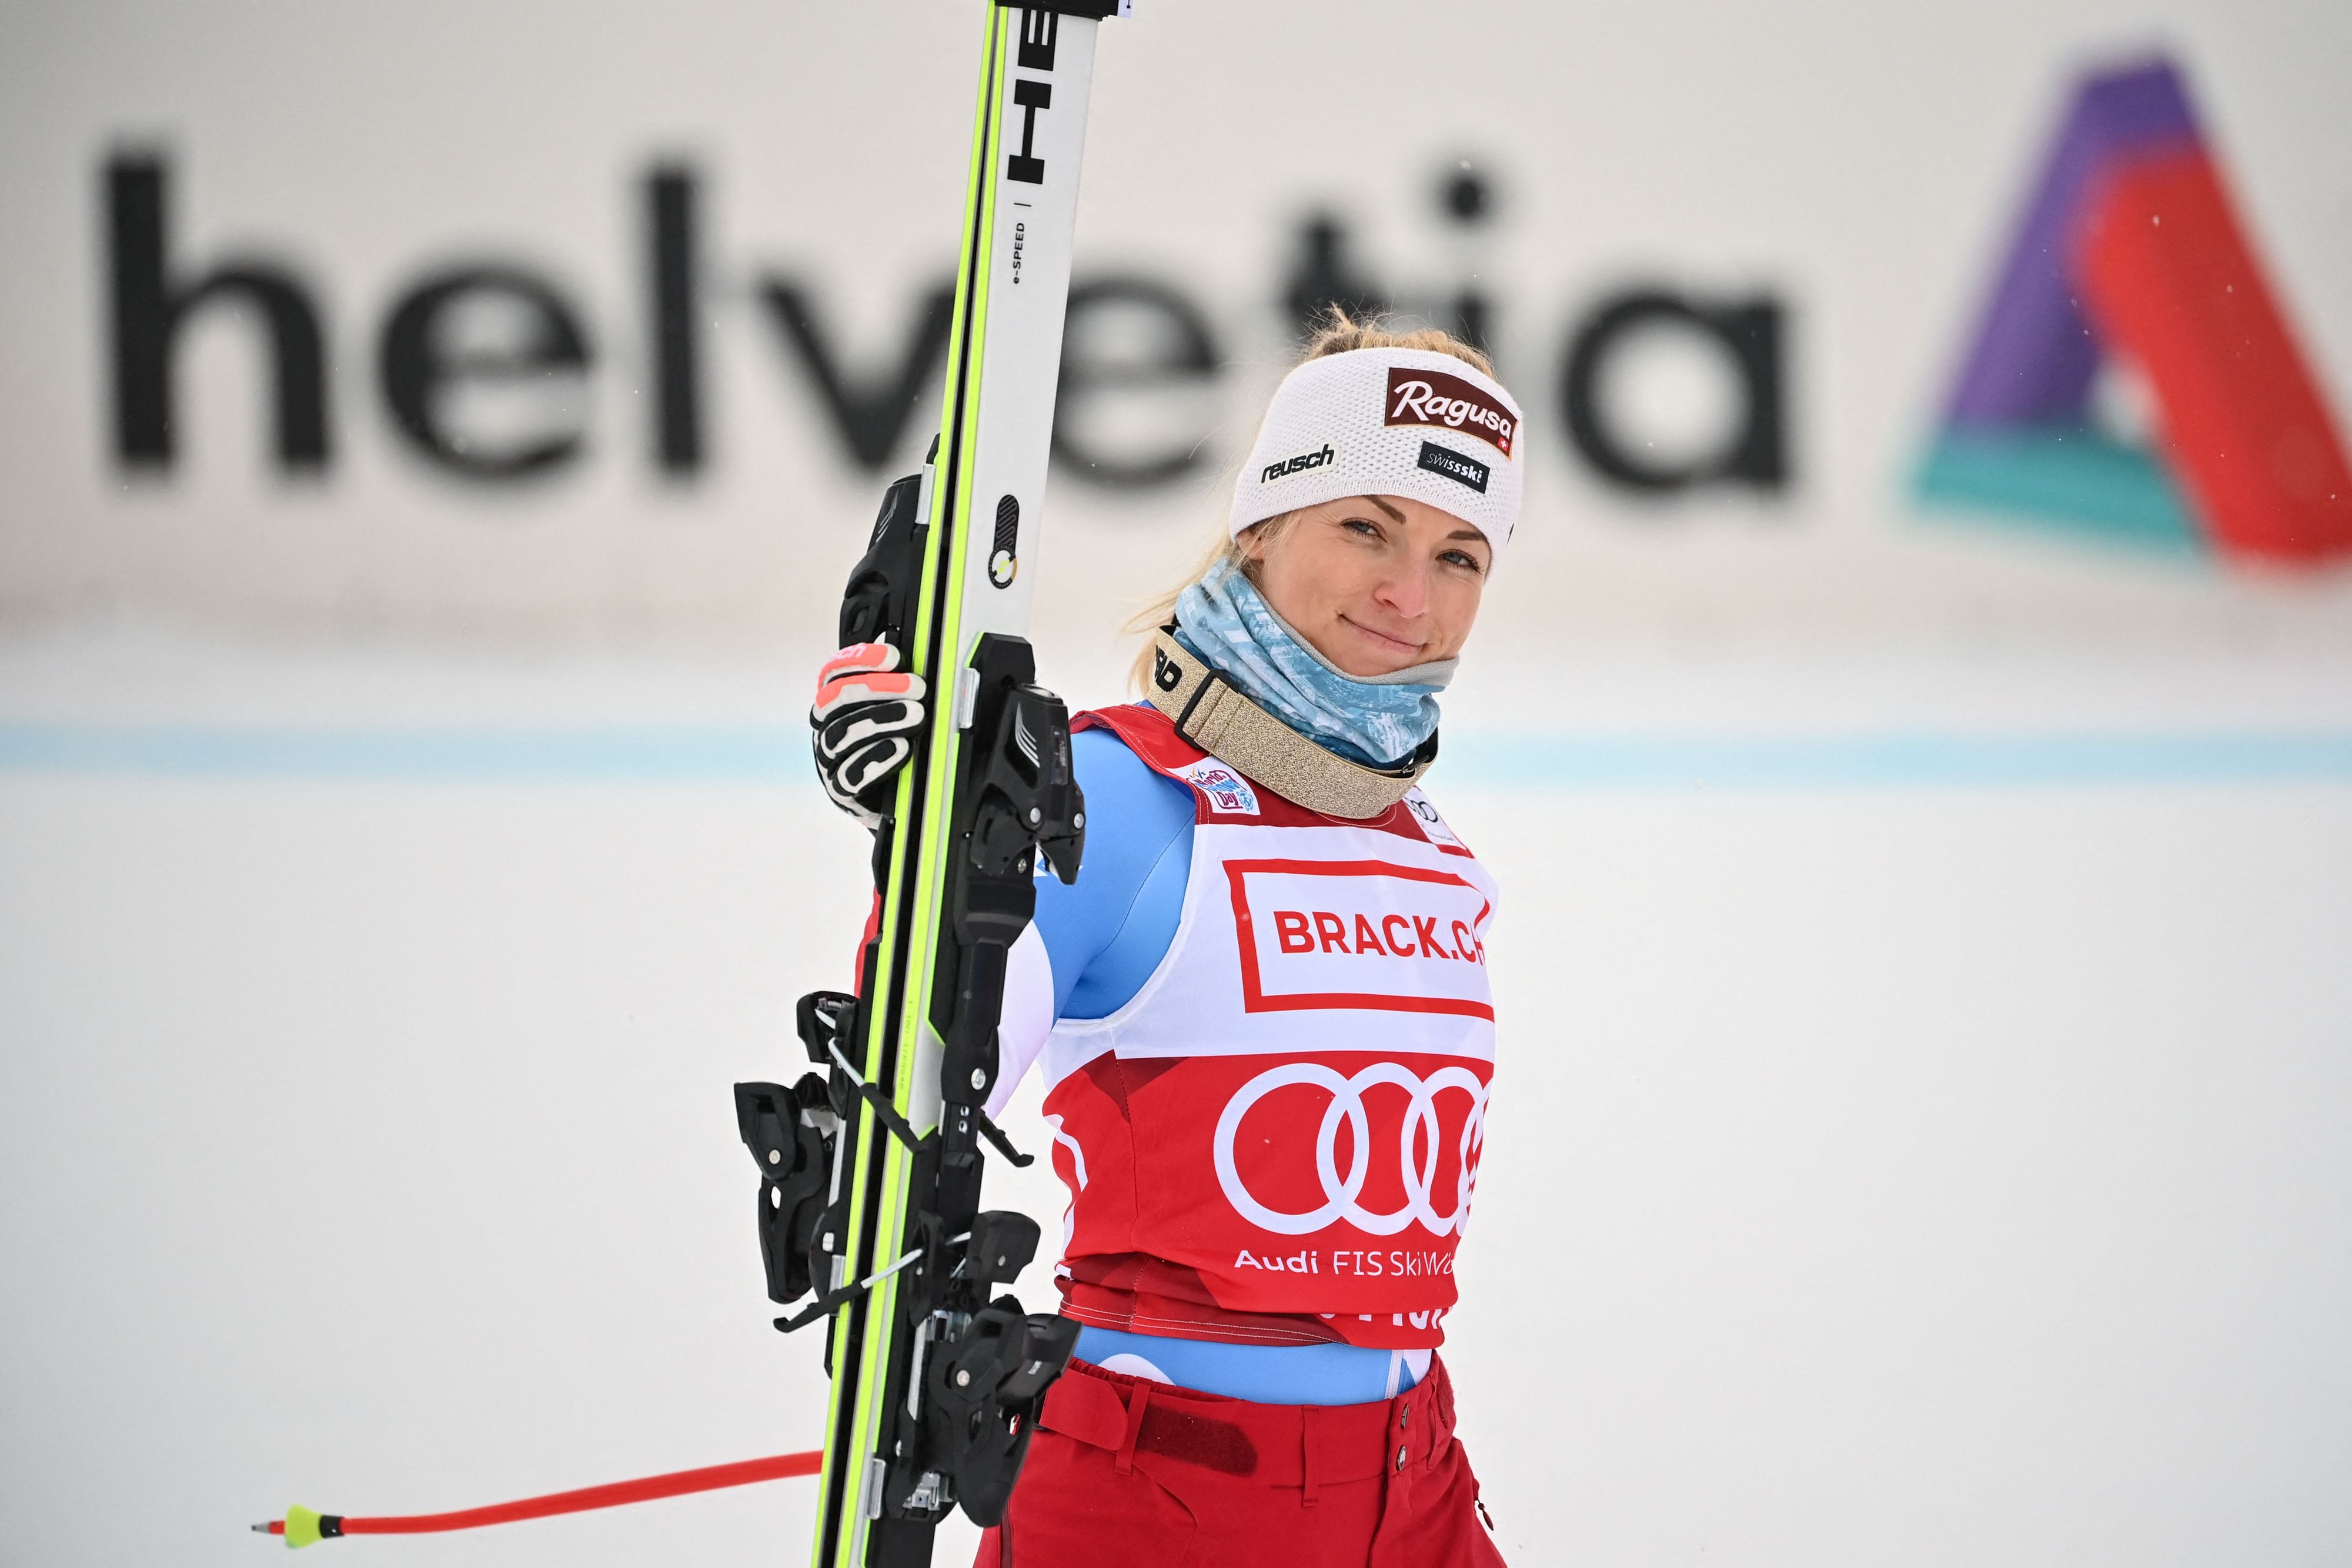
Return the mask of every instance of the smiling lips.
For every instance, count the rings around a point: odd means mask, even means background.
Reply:
[[[1402,639],[1365,625],[1342,613],[1339,618],[1346,623],[1376,642],[1401,652],[1417,653],[1426,644],[1423,643]]]

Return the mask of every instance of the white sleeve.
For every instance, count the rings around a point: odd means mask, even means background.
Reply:
[[[1025,928],[1009,951],[999,1029],[999,1074],[984,1110],[992,1120],[1002,1114],[1016,1089],[1045,1049],[1055,1018],[1055,991],[1049,954],[1034,924]]]

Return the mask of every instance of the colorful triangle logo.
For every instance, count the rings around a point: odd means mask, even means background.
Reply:
[[[2162,60],[2084,78],[2044,163],[1914,487],[1922,500],[1995,512],[2122,541],[2210,551],[2230,558],[2312,568],[2352,555],[2352,466],[2318,386],[2235,215],[2176,68]],[[2094,387],[2105,358],[2127,361],[2154,396],[2157,443],[2151,451],[2104,432],[2094,416]]]

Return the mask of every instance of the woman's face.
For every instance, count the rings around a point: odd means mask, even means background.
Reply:
[[[1472,526],[1423,502],[1393,496],[1349,497],[1302,510],[1269,546],[1245,535],[1245,547],[1259,564],[1257,585],[1273,610],[1337,668],[1357,677],[1375,677],[1460,653],[1475,621],[1493,551],[1485,537]]]

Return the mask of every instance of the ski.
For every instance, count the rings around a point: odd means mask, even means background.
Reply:
[[[1072,775],[1067,716],[1059,699],[1035,686],[1027,629],[1066,302],[1079,167],[1099,21],[1126,12],[1127,0],[1011,5],[992,0],[988,11],[940,433],[921,474],[892,484],[843,601],[840,643],[888,641],[929,692],[926,720],[874,847],[878,917],[861,955],[858,991],[803,997],[796,1021],[814,1071],[792,1085],[737,1084],[739,1128],[761,1174],[758,1224],[771,1300],[802,1309],[776,1321],[786,1332],[824,1321],[829,1383],[814,1568],[928,1564],[936,1525],[957,1505],[982,1526],[1000,1521],[1047,1387],[1068,1362],[1076,1325],[991,1291],[1012,1281],[1037,1249],[1034,1220],[980,1208],[984,1144],[1026,1165],[982,1111],[998,1072],[996,1030],[1007,952],[1031,917],[1039,858],[1066,882],[1076,876],[1084,840],[1084,804]]]

